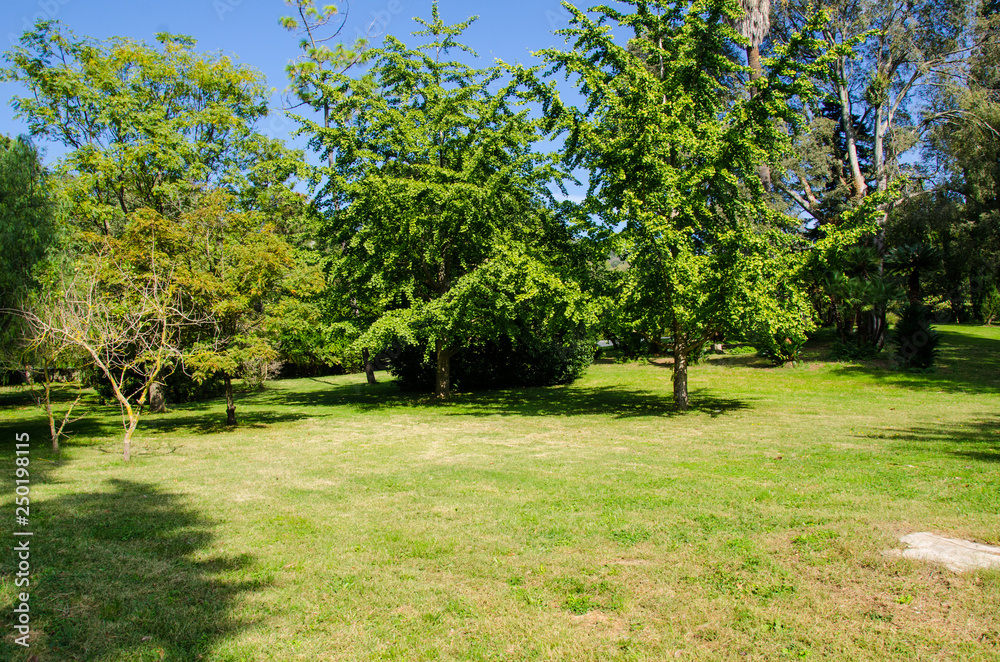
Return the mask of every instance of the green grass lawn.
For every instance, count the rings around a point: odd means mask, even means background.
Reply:
[[[670,406],[670,367],[649,362],[596,364],[573,386],[470,394],[443,405],[401,393],[389,381],[369,388],[362,375],[285,381],[239,399],[240,428],[226,430],[223,401],[184,406],[141,422],[131,465],[121,462],[118,411],[89,401],[60,457],[50,455],[41,413],[14,390],[0,393],[3,548],[0,581],[0,659],[21,661],[298,660],[1000,660],[1000,572],[959,573],[884,555],[905,534],[923,530],[1000,545],[1000,328],[945,326],[940,369],[930,374],[900,374],[885,364],[837,363],[815,345],[802,366],[774,369],[752,356],[721,356],[691,368],[693,411],[679,416]],[[13,432],[32,433],[32,648],[13,644],[14,569]]]

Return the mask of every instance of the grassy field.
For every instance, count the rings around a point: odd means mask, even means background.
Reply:
[[[693,411],[679,416],[670,405],[670,367],[653,363],[597,364],[574,386],[459,395],[444,405],[401,393],[389,382],[368,388],[362,375],[279,382],[239,400],[240,428],[227,431],[222,401],[180,407],[141,422],[132,464],[121,462],[118,412],[89,403],[59,458],[48,453],[44,420],[19,392],[0,392],[3,548],[0,581],[0,659],[21,661],[298,660],[1000,660],[1000,572],[959,573],[885,555],[905,533],[927,531],[1000,545],[1000,328],[942,326],[946,347],[936,373],[902,374],[883,364],[835,363],[819,345],[795,368],[771,368],[752,356],[720,356],[691,369]],[[32,648],[13,644],[13,432],[32,433]]]

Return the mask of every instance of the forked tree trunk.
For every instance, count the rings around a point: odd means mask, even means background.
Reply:
[[[436,397],[442,400],[450,398],[450,359],[452,353],[450,349],[446,348],[442,341],[436,341],[436,352],[437,364],[435,384],[435,391]]]
[[[366,375],[368,384],[373,385],[377,383],[374,373],[375,368],[373,363],[370,358],[370,351],[366,348],[362,350],[362,356],[364,364],[364,368]]]
[[[123,448],[123,459],[126,461],[130,461],[131,448],[131,439],[139,421],[139,416],[135,415],[129,414],[129,422],[124,439]]]
[[[234,402],[231,377],[227,372],[224,375],[225,392],[227,407],[227,425],[232,426],[238,425],[235,413],[236,410]]]
[[[675,333],[674,344],[674,353],[673,392],[675,403],[679,411],[687,411],[689,404],[688,393],[687,374],[688,364],[687,347],[679,338]]]

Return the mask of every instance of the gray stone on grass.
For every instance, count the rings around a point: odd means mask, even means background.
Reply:
[[[902,550],[893,550],[893,555],[909,559],[940,563],[953,572],[963,572],[977,569],[1000,568],[1000,547],[981,544],[959,539],[948,538],[925,532],[908,534],[899,540],[909,548]]]

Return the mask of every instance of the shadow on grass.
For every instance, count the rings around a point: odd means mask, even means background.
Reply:
[[[213,538],[212,522],[190,508],[179,495],[166,492],[152,484],[122,480],[110,480],[110,491],[65,495],[32,504],[31,575],[30,593],[32,646],[26,650],[6,637],[0,642],[0,659],[49,661],[92,660],[207,660],[219,640],[249,627],[231,615],[240,594],[264,588],[264,582],[235,580],[225,577],[251,566],[251,556],[206,555]],[[0,604],[9,633],[13,604]],[[16,567],[13,553],[4,554],[4,571]]]
[[[672,394],[631,389],[617,386],[595,387],[580,387],[576,386],[525,388],[457,393],[448,402],[439,402],[430,394],[400,392],[394,383],[381,383],[373,387],[362,385],[336,385],[316,380],[327,387],[321,390],[305,391],[274,390],[268,397],[273,399],[272,406],[281,405],[297,411],[314,408],[318,413],[329,407],[345,406],[362,411],[371,411],[408,407],[431,407],[443,410],[449,415],[497,415],[546,416],[605,415],[620,418],[643,416],[670,416],[681,414],[672,403]],[[714,397],[708,391],[700,389],[690,392],[691,410],[715,414],[750,408],[745,401]]]
[[[889,429],[881,431],[875,436],[879,438],[888,438],[910,450],[935,452],[945,455],[954,455],[981,462],[1000,463],[1000,415],[987,419],[981,419],[958,425],[916,427],[907,429]]]
[[[781,368],[773,362],[754,353],[748,354],[726,355],[720,355],[708,357],[706,362],[711,365],[716,365],[728,367],[739,367],[765,369],[770,369]]]
[[[974,334],[985,327],[970,327],[963,329],[953,327],[939,332],[942,338],[936,369],[929,373],[906,372],[894,369],[890,363],[893,351],[887,348],[884,360],[840,366],[835,372],[846,375],[866,375],[895,386],[951,392],[992,393],[1000,392],[1000,338],[988,338]]]
[[[601,415],[619,418],[674,416],[684,414],[673,403],[671,394],[629,389],[616,386],[582,388],[550,388],[518,389],[477,393],[464,396],[455,411],[454,415],[492,415],[551,416]],[[750,408],[745,401],[715,397],[702,388],[690,392],[689,412],[701,412],[716,415]]]
[[[346,408],[362,412],[370,412],[406,408],[432,408],[445,411],[447,415],[499,415],[544,416],[604,415],[616,418],[674,416],[682,413],[673,405],[671,393],[627,388],[618,386],[586,387],[573,386],[528,388],[456,393],[448,402],[439,402],[432,394],[404,392],[392,381],[384,380],[373,386],[361,383],[347,384],[328,382],[318,377],[290,383],[274,382],[266,389],[242,394],[237,403],[238,427],[226,427],[222,401],[217,399],[177,405],[165,414],[144,414],[137,430],[138,443],[146,436],[186,433],[202,435],[230,432],[334,415],[334,408]],[[109,452],[121,452],[113,442],[119,442],[124,432],[116,419],[118,412],[112,407],[93,404],[89,409],[91,414],[73,424],[72,434],[83,439],[94,439],[107,446]],[[746,401],[716,397],[706,390],[698,389],[690,392],[690,411],[707,413],[713,416],[750,407]],[[45,433],[44,413],[23,421],[32,429],[32,438]]]

